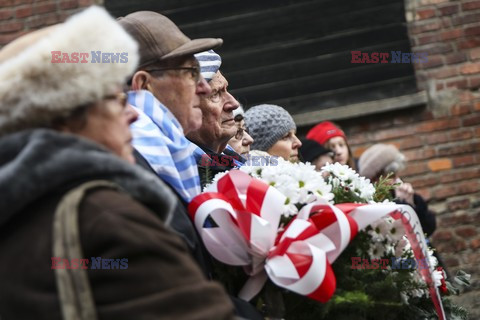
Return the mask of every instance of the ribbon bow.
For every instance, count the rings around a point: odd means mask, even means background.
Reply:
[[[243,266],[250,278],[239,293],[239,297],[248,301],[258,294],[268,277],[277,285],[321,302],[329,301],[335,290],[336,280],[331,265],[338,257],[360,230],[377,220],[389,214],[398,219],[403,217],[397,211],[398,205],[386,204],[365,205],[361,204],[343,204],[334,206],[322,199],[303,207],[284,229],[279,232],[279,225],[286,197],[274,188],[259,180],[251,177],[242,171],[231,170],[210,187],[213,191],[200,194],[193,199],[188,208],[192,219],[207,249],[217,260],[230,265]],[[217,226],[209,227],[208,219],[212,219]],[[414,219],[418,219],[413,211]],[[407,210],[411,215],[413,210]]]

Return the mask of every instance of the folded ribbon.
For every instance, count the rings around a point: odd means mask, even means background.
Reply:
[[[245,271],[251,276],[239,294],[240,299],[250,300],[260,291],[268,277],[279,286],[322,302],[328,301],[335,291],[336,281],[331,265],[348,245],[358,232],[377,220],[390,214],[395,219],[402,219],[405,225],[419,220],[411,207],[392,204],[376,204],[372,205],[354,204],[343,204],[334,206],[322,199],[303,207],[279,235],[279,225],[284,203],[286,198],[279,191],[263,182],[237,170],[232,170],[211,186],[212,192],[203,193],[194,198],[189,206],[189,212],[200,235],[208,251],[218,260],[229,265],[244,266]],[[410,231],[409,240],[418,244],[425,241],[422,231],[418,239],[418,225]],[[412,245],[416,257],[425,257],[427,245]],[[213,219],[217,227],[206,227],[205,223],[208,218]],[[432,268],[422,275],[431,281]],[[410,217],[407,221],[405,212]]]

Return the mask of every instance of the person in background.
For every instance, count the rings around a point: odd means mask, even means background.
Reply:
[[[0,260],[14,262],[0,264],[0,311],[2,319],[200,319],[233,319],[233,307],[226,293],[219,284],[207,280],[190,255],[186,246],[170,226],[177,200],[167,186],[155,176],[134,165],[129,124],[136,120],[137,114],[126,102],[126,96],[120,89],[139,61],[137,44],[103,8],[93,7],[72,17],[64,23],[29,33],[7,45],[0,52],[0,199]],[[106,53],[127,53],[128,61],[124,63],[52,63],[52,49],[62,52],[63,56],[94,49]],[[78,189],[86,184],[96,185],[90,189]]]
[[[410,183],[406,183],[402,181],[398,173],[405,168],[406,158],[394,145],[384,144],[375,144],[364,151],[359,160],[359,174],[369,179],[373,182],[377,182],[380,176],[386,177],[388,174],[392,174],[393,182],[398,184],[394,191],[395,202],[402,204],[408,204],[414,209],[418,216],[424,232],[429,236],[435,231],[436,225],[436,221],[435,214],[428,209],[428,205],[424,199],[418,194],[415,191]]]
[[[341,163],[343,165],[347,165],[353,169],[357,171],[357,166],[350,147],[348,143],[347,138],[345,134],[339,127],[335,126],[332,122],[325,121],[320,123],[315,126],[307,133],[306,138],[317,142],[326,148],[331,150],[335,153],[334,157],[334,161]]]
[[[244,117],[244,110],[240,105],[233,113],[236,126],[237,126],[237,131],[233,137],[229,140],[228,145],[232,147],[234,151],[241,155],[245,159],[244,162],[248,159],[248,155],[250,151],[250,147],[253,142],[253,139],[248,132],[248,130],[246,127]]]
[[[296,135],[296,126],[294,121],[290,114],[283,108],[277,105],[263,104],[252,107],[247,110],[244,115],[245,123],[254,141],[250,149],[265,152],[272,156],[282,157],[286,161],[299,162],[299,149],[302,144]]]
[[[331,150],[327,149],[314,140],[302,139],[302,145],[300,149],[300,153],[301,157],[304,162],[309,162],[315,166],[316,171],[321,171],[321,168],[328,163],[333,163],[334,154]]]

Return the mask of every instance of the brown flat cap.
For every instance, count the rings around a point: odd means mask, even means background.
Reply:
[[[204,38],[191,40],[168,18],[158,13],[151,11],[139,11],[117,19],[120,24],[139,44],[140,62],[138,68],[144,67],[155,62],[197,53],[219,47],[224,41],[218,38]]]

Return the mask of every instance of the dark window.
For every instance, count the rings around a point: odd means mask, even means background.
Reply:
[[[400,51],[406,53],[411,52],[405,20],[404,2],[395,0],[349,0],[345,1],[331,0],[319,1],[297,0],[218,0],[190,1],[186,0],[152,1],[105,1],[105,5],[110,12],[117,16],[140,10],[151,10],[164,14],[176,23],[189,38],[212,37],[224,38],[224,45],[217,50],[223,58],[222,70],[230,84],[231,92],[247,107],[261,103],[273,103],[285,107],[294,115],[325,109],[406,95],[417,92],[413,65],[409,63],[351,64],[351,51],[382,52]]]

